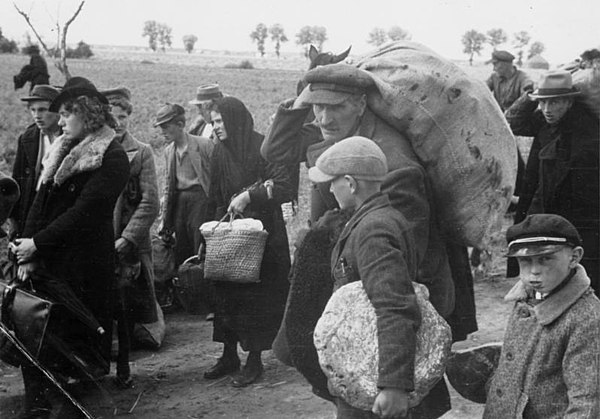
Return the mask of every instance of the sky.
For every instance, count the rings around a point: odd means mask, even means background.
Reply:
[[[89,44],[139,46],[147,46],[147,40],[142,37],[144,21],[155,20],[171,26],[174,46],[182,49],[182,36],[193,33],[199,38],[196,49],[240,51],[256,51],[249,35],[258,23],[282,24],[289,41],[281,46],[283,52],[301,52],[301,48],[295,43],[295,36],[303,25],[326,26],[328,37],[323,49],[340,53],[350,45],[354,54],[364,53],[373,48],[367,42],[369,32],[376,27],[387,29],[396,25],[410,32],[413,40],[424,44],[447,58],[467,59],[462,50],[461,37],[467,30],[474,29],[484,33],[493,28],[502,28],[510,35],[523,30],[529,32],[533,41],[541,41],[546,47],[545,57],[554,65],[571,61],[585,50],[600,46],[600,1],[587,0],[369,0],[359,2],[348,0],[87,0],[81,13],[69,29],[68,42],[74,44],[82,39]],[[6,37],[22,43],[28,28],[24,20],[14,9],[13,2],[31,15],[34,24],[45,40],[53,42],[56,36],[51,30],[58,21],[62,23],[68,19],[79,4],[79,0],[0,0],[0,27]],[[489,45],[477,59],[487,60],[491,51]],[[499,47],[516,53],[510,42]],[[273,52],[273,45],[267,41],[267,53]]]

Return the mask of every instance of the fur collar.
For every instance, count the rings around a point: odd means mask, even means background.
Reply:
[[[533,309],[538,320],[543,325],[548,325],[558,318],[566,311],[583,295],[590,289],[590,280],[583,266],[577,265],[575,274],[563,288],[552,294],[534,307]],[[522,281],[518,281],[508,293],[505,297],[505,301],[526,301],[533,295],[533,291],[525,286]]]
[[[89,134],[82,140],[78,142],[72,139],[67,139],[62,135],[56,139],[49,156],[47,165],[44,168],[42,175],[42,182],[46,183],[53,179],[55,185],[60,186],[70,177],[76,174],[98,169],[102,164],[104,154],[116,134],[111,128],[105,126],[93,133]]]

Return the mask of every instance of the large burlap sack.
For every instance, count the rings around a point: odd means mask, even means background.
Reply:
[[[580,101],[586,105],[590,111],[600,118],[600,68],[594,67],[593,68],[579,69],[572,74],[573,80],[573,85],[581,91],[581,95],[576,96],[576,100]]]
[[[315,328],[314,341],[321,368],[327,377],[330,393],[341,398],[354,407],[370,411],[378,393],[378,363],[379,357],[376,313],[365,292],[361,281],[356,281],[341,287],[333,294]],[[439,315],[428,300],[429,292],[423,284],[413,283],[422,318],[421,325],[417,333],[414,375],[415,390],[409,394],[409,408],[418,405],[444,374],[446,361],[449,355],[452,341],[450,328],[443,318]]]
[[[500,109],[488,88],[483,82],[470,77],[457,66],[422,45],[407,40],[389,44],[361,58],[357,63],[358,67],[371,73],[378,88],[368,95],[368,104],[372,111],[407,137],[426,170],[432,184],[435,208],[439,216],[440,225],[449,238],[463,244],[485,248],[492,233],[498,229],[513,192],[517,170],[517,149],[515,140]]]

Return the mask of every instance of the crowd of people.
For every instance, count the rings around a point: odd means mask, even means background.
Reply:
[[[198,107],[199,116],[188,125],[184,106],[167,102],[157,110],[154,123],[167,143],[164,152],[166,174],[160,194],[152,148],[132,136],[127,127],[133,110],[130,91],[123,87],[100,90],[87,78],[71,77],[61,89],[37,83],[23,99],[34,121],[19,137],[13,176],[22,192],[5,225],[18,266],[16,281],[43,288],[48,276],[67,284],[100,324],[93,334],[73,322],[65,338],[82,361],[77,367],[65,354],[55,351],[48,366],[66,383],[109,374],[113,323],[118,331],[117,381],[124,387],[131,385],[129,354],[134,323],[152,323],[158,319],[150,238],[151,227],[160,216],[157,232],[164,240],[175,239],[175,261],[178,266],[204,246],[199,226],[230,213],[260,220],[268,234],[257,284],[214,282],[213,340],[223,344],[223,355],[203,376],[209,381],[233,374],[232,386],[246,387],[263,375],[262,352],[277,346],[276,357],[290,364],[288,338],[283,323],[292,265],[281,204],[292,201],[297,193],[299,163],[306,162],[311,182],[310,223],[343,211],[350,214],[331,253],[331,276],[334,291],[350,282],[361,281],[377,315],[379,354],[379,391],[371,411],[361,410],[319,388],[314,391],[336,404],[338,418],[438,418],[451,408],[447,384],[442,378],[420,404],[409,408],[408,395],[414,388],[415,335],[421,320],[411,281],[426,284],[432,305],[450,326],[454,343],[477,330],[473,284],[467,249],[442,235],[426,171],[409,141],[370,109],[366,97],[375,84],[368,72],[348,64],[340,63],[313,68],[304,77],[305,87],[298,97],[283,102],[277,109],[266,137],[255,130],[253,116],[241,100],[223,93],[217,84],[202,85],[189,103]],[[485,417],[600,417],[600,300],[600,265],[599,119],[575,99],[580,93],[566,69],[546,72],[537,84],[512,64],[514,56],[505,50],[493,52],[493,73],[487,83],[514,135],[535,137],[526,163],[519,154],[515,223],[507,232],[508,257],[516,261],[506,276],[520,278],[507,297],[515,302],[498,368],[490,379]],[[25,388],[23,418],[78,417],[81,413],[36,366],[24,361],[21,366]],[[248,355],[242,368],[238,353],[238,344]]]

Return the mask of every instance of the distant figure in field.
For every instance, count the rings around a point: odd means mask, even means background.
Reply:
[[[34,87],[41,84],[48,85],[50,76],[49,75],[47,65],[45,59],[40,55],[40,51],[38,45],[31,45],[26,48],[25,53],[30,56],[30,62],[22,68],[18,74],[13,77],[14,86],[15,90],[22,88],[27,82],[30,82],[30,93],[32,92]]]
[[[33,202],[36,192],[40,186],[40,175],[47,161],[55,139],[60,135],[61,130],[58,124],[60,115],[49,111],[50,103],[60,94],[59,90],[47,85],[37,85],[28,96],[20,99],[25,102],[33,120],[32,124],[28,126],[18,138],[16,157],[13,169],[12,176],[19,185],[20,197],[9,215],[7,226],[9,238],[19,237],[24,227],[28,212]]]
[[[211,138],[213,131],[213,127],[210,118],[210,110],[213,104],[214,100],[224,97],[217,83],[200,85],[197,89],[196,98],[189,101],[189,105],[194,105],[198,108],[199,114],[197,118],[192,123],[188,132],[190,134],[207,138]]]

